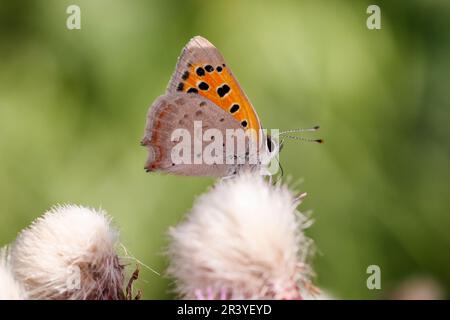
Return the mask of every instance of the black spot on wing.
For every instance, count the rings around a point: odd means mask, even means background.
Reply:
[[[223,98],[224,96],[230,92],[230,88],[227,84],[223,84],[223,85],[217,88],[217,92],[219,96],[219,97]]]
[[[233,104],[230,109],[230,113],[234,113],[238,111],[240,108],[239,104]]]
[[[205,82],[200,82],[198,86],[198,87],[200,90],[204,90],[205,91],[209,89],[209,85]]]
[[[199,76],[204,76],[205,74],[205,70],[201,67],[197,67],[196,70],[196,74]]]

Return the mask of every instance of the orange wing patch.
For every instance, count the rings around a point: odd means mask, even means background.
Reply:
[[[215,66],[208,64],[188,64],[177,86],[177,92],[196,93],[201,95],[232,115],[240,123],[243,128],[256,130],[257,133],[261,129],[258,118],[251,104],[244,94],[225,64]]]

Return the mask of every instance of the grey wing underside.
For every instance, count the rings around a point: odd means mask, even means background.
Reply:
[[[240,124],[228,113],[223,110],[207,99],[197,94],[177,93],[172,93],[159,97],[150,108],[147,117],[147,121],[144,138],[142,139],[141,144],[147,147],[149,152],[147,162],[145,167],[147,171],[159,171],[173,174],[191,176],[213,176],[220,177],[227,176],[233,173],[235,165],[229,164],[218,164],[175,164],[171,156],[172,148],[180,141],[172,141],[171,136],[173,131],[180,128],[188,130],[193,142],[194,138],[194,121],[202,121],[202,126],[203,134],[207,129],[214,128],[221,131],[222,137],[226,136],[225,129],[241,129]],[[190,145],[192,158],[196,156],[193,143]],[[203,141],[203,151],[208,143]]]

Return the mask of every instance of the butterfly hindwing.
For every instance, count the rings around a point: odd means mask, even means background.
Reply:
[[[253,107],[218,50],[209,41],[204,38],[198,36],[191,39],[183,49],[176,66],[176,69],[170,81],[167,89],[167,93],[174,93],[181,92],[197,94],[202,96],[209,100],[229,114],[240,124],[241,128],[248,129],[253,129],[258,132],[261,127],[258,117]]]
[[[221,137],[226,137],[226,129],[243,130],[231,115],[201,96],[183,93],[171,93],[160,97],[153,103],[148,112],[144,138],[142,139],[141,144],[147,147],[149,151],[149,155],[145,168],[149,171],[161,171],[174,174],[194,176],[225,176],[231,174],[233,170],[233,166],[226,163],[225,155],[223,164],[204,165],[204,162],[196,164],[193,157],[199,156],[194,148],[194,139],[205,133],[207,129],[214,128],[220,130]],[[175,145],[181,141],[172,140],[172,133],[177,129],[186,129],[189,133],[192,139],[189,145],[191,156],[191,163],[185,164],[174,163],[171,153]],[[201,121],[201,132],[194,132],[194,121]],[[203,143],[202,154],[208,144],[209,143]],[[222,143],[225,152],[225,139]]]

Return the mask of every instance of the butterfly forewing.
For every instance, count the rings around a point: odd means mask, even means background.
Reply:
[[[183,50],[176,66],[176,69],[169,83],[167,91],[169,93],[185,92],[186,93],[198,94],[209,100],[229,114],[238,122],[242,129],[254,129],[257,133],[261,128],[260,122],[253,107],[218,50],[209,41],[204,38],[197,36],[190,40]]]

